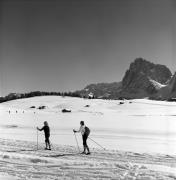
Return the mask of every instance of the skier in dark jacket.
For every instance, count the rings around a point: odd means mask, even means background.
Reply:
[[[37,127],[37,130],[41,131],[44,130],[45,138],[46,149],[45,147],[46,150],[51,150],[50,139],[49,141],[50,133],[50,129],[47,121],[44,121],[44,125],[41,129]],[[49,145],[49,149],[48,147]]]
[[[87,150],[87,155],[91,154],[90,153],[89,148],[87,144],[87,139],[89,135],[90,134],[86,132],[86,128],[88,128],[84,125],[84,121],[81,121],[80,124],[80,129],[78,131],[74,130],[73,131],[74,133],[81,132],[83,141],[84,152],[83,150],[82,154],[86,154],[86,148]]]

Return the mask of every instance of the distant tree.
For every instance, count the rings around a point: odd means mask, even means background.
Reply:
[[[72,92],[52,92],[36,91],[32,91],[32,92],[20,94],[18,93],[19,94],[15,93],[11,93],[8,95],[4,97],[0,97],[0,103],[7,101],[18,99],[23,98],[28,98],[38,96],[61,96],[66,97],[64,96],[74,97],[78,97],[82,98],[82,95],[78,92],[80,91]]]

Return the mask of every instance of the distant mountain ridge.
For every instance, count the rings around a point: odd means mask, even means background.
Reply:
[[[110,98],[114,99],[118,94],[121,90],[122,84],[121,82],[114,82],[112,83],[103,83],[91,84],[87,86],[82,90],[81,91],[77,91],[81,96],[82,97],[89,97],[91,93],[94,97],[99,98]]]
[[[16,99],[32,97],[39,96],[47,96],[49,95],[79,97],[91,98],[110,99],[136,99],[147,98],[157,100],[172,100],[176,101],[176,72],[173,76],[171,72],[165,65],[155,64],[148,61],[142,58],[137,58],[131,63],[124,76],[120,82],[104,83],[100,83],[87,85],[84,89],[73,92],[46,92],[36,91],[22,94],[18,93],[11,93],[4,97],[0,97],[0,103],[3,102],[12,100]]]
[[[165,65],[155,64],[148,61],[142,58],[137,58],[131,63],[129,68],[126,72],[121,82],[91,84],[85,87],[83,90],[77,91],[82,97],[84,96],[88,97],[88,96],[93,94],[96,98],[103,98],[114,99],[125,98],[129,99],[140,98],[144,98],[159,99],[163,100],[176,97],[176,74],[172,76],[172,74],[170,70]]]

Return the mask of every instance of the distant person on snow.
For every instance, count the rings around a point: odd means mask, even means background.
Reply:
[[[83,150],[82,154],[86,154],[86,148],[87,150],[87,155],[91,154],[90,153],[89,148],[87,144],[87,139],[90,133],[90,132],[89,128],[84,125],[84,121],[81,121],[80,124],[80,129],[78,131],[74,130],[73,131],[74,133],[81,132],[83,141],[83,145],[84,151]]]
[[[44,125],[41,129],[37,127],[37,130],[41,131],[44,130],[45,138],[46,149],[45,147],[46,150],[51,150],[50,139],[49,141],[50,133],[50,129],[47,121],[44,121]]]

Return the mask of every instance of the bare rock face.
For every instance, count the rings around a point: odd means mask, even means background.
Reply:
[[[176,93],[176,71],[172,78],[170,82],[172,90],[171,91],[172,93]]]
[[[169,69],[165,66],[152,63],[141,58],[137,58],[132,64],[131,62],[130,68],[127,70],[125,75],[122,81],[122,88],[124,92],[128,92],[129,95],[131,93],[136,94],[140,92],[144,92],[142,94],[146,95],[147,93],[152,94],[157,92],[158,90],[153,82],[156,82],[162,84],[166,84],[166,82],[170,79],[171,79],[172,74]]]
[[[105,83],[91,84],[85,87],[83,90],[79,91],[79,94],[84,97],[88,97],[90,95],[88,94],[93,94],[94,97],[99,98],[117,99],[124,98],[130,99],[135,98],[141,98],[148,97],[154,99],[167,99],[176,96],[176,73],[173,77],[171,72],[166,66],[152,63],[142,58],[137,58],[131,63],[129,68],[126,72],[121,82],[109,83]]]
[[[167,84],[158,91],[157,96],[158,98],[162,100],[166,100],[174,98],[176,98],[176,72],[172,77],[167,83]]]

